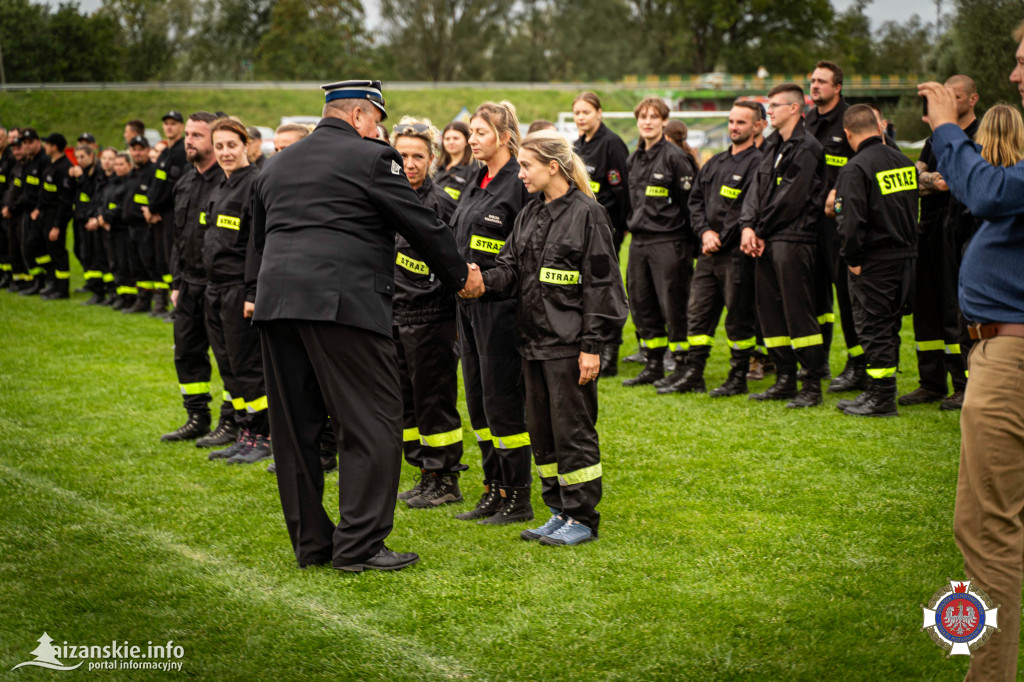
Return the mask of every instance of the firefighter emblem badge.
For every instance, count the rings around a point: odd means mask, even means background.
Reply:
[[[621,175],[617,170],[613,169],[608,171],[607,178],[610,185],[614,186],[618,186],[621,182]]]
[[[947,657],[954,655],[968,655],[987,642],[992,632],[998,630],[998,606],[994,605],[986,593],[967,581],[952,581],[935,592],[927,606],[923,606],[923,626],[937,646],[947,651]]]

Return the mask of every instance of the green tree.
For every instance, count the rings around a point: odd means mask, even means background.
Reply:
[[[1024,3],[1020,0],[957,0],[955,7],[956,11],[950,22],[950,31],[939,43],[930,62],[940,80],[957,73],[963,73],[972,77],[978,84],[981,110],[1000,100],[1017,104],[1021,96],[1007,78],[1014,65],[1014,55],[1017,45],[1010,34],[1024,16]]]
[[[127,79],[133,81],[143,81],[160,78],[174,78],[176,61],[178,55],[177,42],[188,33],[191,23],[191,4],[186,0],[104,0],[98,15],[117,21],[121,28],[121,46],[124,72]]]
[[[934,26],[923,23],[921,17],[915,14],[906,23],[888,22],[883,23],[876,34],[875,51],[875,61],[878,71],[895,74],[923,74],[925,67],[925,60],[934,39]]]
[[[871,74],[875,67],[875,54],[870,20],[865,11],[870,0],[855,0],[855,2],[844,11],[837,14],[830,26],[826,43],[820,57],[836,62],[848,73]]]
[[[178,70],[182,78],[210,80],[217,79],[240,80],[252,79],[260,43],[270,24],[274,0],[204,0],[195,4],[195,16],[192,30],[184,42],[183,59]]]
[[[261,36],[257,50],[255,70],[257,79],[327,79],[360,78],[366,76],[372,55],[369,43],[362,28],[364,20],[363,9],[359,0],[279,0],[272,8],[269,29]]]

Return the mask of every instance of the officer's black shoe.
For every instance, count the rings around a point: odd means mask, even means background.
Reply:
[[[500,494],[499,482],[495,481],[485,483],[483,493],[475,508],[467,512],[459,514],[454,517],[459,520],[471,520],[489,517],[495,514],[501,505],[502,498]]]
[[[619,344],[606,344],[602,349],[600,356],[601,363],[599,377],[602,378],[615,377],[618,373],[617,368],[618,362]]]
[[[651,384],[665,377],[664,360],[664,352],[650,351],[646,351],[647,357],[646,365],[636,377],[622,381],[622,386],[635,386]]]
[[[837,402],[836,408],[842,411],[849,407],[862,404],[867,400],[870,395],[869,391],[866,389],[854,399],[842,399]]]
[[[942,400],[946,397],[944,392],[938,392],[924,387],[920,387],[913,391],[898,398],[898,405],[909,406],[937,402]]]
[[[105,302],[105,297],[100,293],[93,293],[91,297],[81,304],[90,306],[101,305]]]
[[[417,563],[420,558],[416,553],[398,553],[383,547],[376,555],[362,562],[344,565],[334,565],[334,569],[351,572],[361,572],[365,570],[400,570]]]
[[[726,381],[718,387],[712,390],[709,394],[710,397],[726,397],[744,394],[748,393],[747,378],[748,368],[745,364],[731,369]]]
[[[205,448],[226,445],[235,441],[238,435],[238,427],[233,417],[227,417],[221,416],[215,429],[208,434],[196,440],[196,447]]]
[[[403,501],[408,500],[421,494],[431,484],[431,475],[425,470],[421,469],[419,474],[416,475],[416,482],[411,489],[398,493],[397,499]]]
[[[866,392],[867,396],[863,402],[844,408],[843,412],[848,415],[855,416],[889,417],[898,416],[896,383],[894,379],[882,379],[880,380],[872,380]]]
[[[755,401],[786,400],[790,399],[797,395],[797,382],[794,372],[784,370],[780,370],[777,375],[776,382],[762,393],[750,394],[749,399]]]
[[[657,394],[662,395],[673,393],[702,393],[706,392],[706,387],[702,368],[677,363],[677,370],[671,375],[672,381],[662,387],[657,389]]]
[[[828,393],[836,393],[856,390],[863,391],[868,387],[868,376],[866,370],[866,361],[862,356],[857,358],[849,358],[846,365],[841,373],[830,382],[828,389]]]
[[[643,364],[646,362],[644,354],[642,349],[638,349],[635,353],[629,355],[622,358],[622,362]]]
[[[425,490],[421,494],[406,501],[407,506],[411,508],[425,508],[438,507],[445,504],[461,502],[463,498],[459,489],[457,473],[430,473],[429,478],[433,479]]]
[[[822,404],[822,393],[820,379],[805,379],[803,383],[803,389],[785,406],[788,408],[804,408],[817,406]]]
[[[532,520],[534,515],[530,499],[530,487],[500,487],[501,507],[491,516],[478,522],[479,525],[503,525],[516,522]]]
[[[209,413],[190,413],[186,423],[174,431],[161,435],[161,441],[166,442],[173,442],[185,440],[192,440],[201,437],[208,433],[211,420]]]
[[[31,296],[40,294],[43,289],[43,280],[39,277],[35,277],[29,284],[28,286],[21,289],[19,293],[23,296]]]
[[[961,410],[963,406],[964,395],[964,391],[956,391],[951,395],[940,403],[940,410],[949,411]]]
[[[127,314],[133,314],[148,313],[151,309],[153,293],[151,292],[143,290],[139,294],[134,304],[128,308],[122,310],[122,313]]]

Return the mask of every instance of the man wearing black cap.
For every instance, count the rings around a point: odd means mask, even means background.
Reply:
[[[77,143],[84,143],[89,145],[93,151],[94,155],[99,154],[99,145],[92,133],[88,132],[83,132],[77,139]]]
[[[295,555],[300,566],[332,562],[335,568],[348,571],[403,569],[419,560],[416,553],[395,553],[383,545],[392,528],[401,461],[403,411],[395,348],[391,336],[396,231],[406,238],[450,292],[481,286],[480,272],[460,257],[451,230],[420,202],[404,173],[402,156],[376,138],[376,124],[386,116],[379,81],[349,81],[327,85],[323,118],[313,133],[267,161],[257,181],[253,205],[253,245],[262,256],[253,319],[261,328],[263,358],[280,497]],[[339,522],[336,527],[322,506],[324,483],[318,439],[326,414],[330,414],[343,448],[339,458]]]
[[[39,214],[38,204],[42,187],[41,177],[50,160],[43,150],[38,133],[34,128],[28,127],[21,131],[24,156],[24,187],[19,199],[18,207],[23,213],[21,228],[22,246],[23,257],[27,268],[29,285],[20,292],[23,295],[37,295],[43,290],[46,268],[51,259],[47,252],[46,239],[37,221]]]
[[[46,265],[48,285],[40,295],[45,300],[68,299],[69,295],[70,265],[66,244],[66,230],[73,213],[73,182],[68,173],[72,165],[65,154],[66,140],[61,133],[52,133],[42,141],[49,163],[43,171],[41,189],[37,206],[39,213],[36,219],[37,226],[46,237],[45,243],[49,259]]]
[[[173,222],[174,199],[173,190],[187,163],[183,139],[184,119],[180,112],[173,110],[165,114],[162,120],[167,146],[157,159],[152,183],[147,192],[148,204],[141,207],[146,222],[152,226],[157,276],[154,282],[155,295],[154,308],[150,316],[159,316],[165,312],[172,280],[170,261],[174,237]]]
[[[159,278],[156,263],[155,242],[153,232],[143,213],[143,208],[148,206],[148,192],[155,178],[156,165],[149,160],[149,144],[147,138],[139,134],[129,142],[129,147],[135,166],[129,181],[129,190],[125,201],[124,214],[129,227],[129,233],[133,249],[129,255],[133,262],[135,274],[135,285],[138,290],[138,297],[133,305],[121,312],[132,314],[150,312],[156,283]]]
[[[258,127],[251,126],[246,129],[249,136],[247,152],[249,158],[250,164],[255,166],[260,170],[267,159],[262,152],[262,135]]]

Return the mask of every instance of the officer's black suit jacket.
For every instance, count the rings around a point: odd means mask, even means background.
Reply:
[[[337,118],[323,118],[312,134],[271,157],[260,172],[253,198],[253,244],[262,257],[257,283],[254,323],[283,319],[337,322],[391,337],[396,231],[410,243],[450,291],[460,291],[465,285],[468,265],[459,254],[451,230],[420,202],[403,171],[402,157],[385,143],[362,138],[351,125]]]

